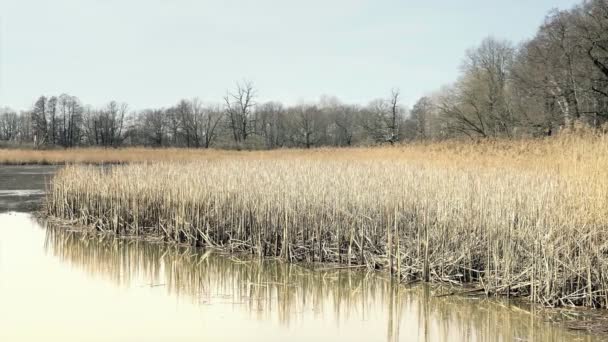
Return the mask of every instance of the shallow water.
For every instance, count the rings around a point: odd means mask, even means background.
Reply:
[[[10,211],[29,211],[36,210],[40,205],[44,196],[44,192],[46,183],[58,168],[57,166],[0,166],[0,213]]]
[[[446,297],[432,297],[428,289],[421,287],[410,289],[398,286],[378,275],[354,271],[313,271],[272,261],[234,261],[227,257],[188,248],[117,239],[42,226],[28,214],[0,213],[0,341],[243,341],[511,341],[515,340],[532,341],[594,341],[592,337],[577,335],[540,321],[519,308],[487,300]]]
[[[406,288],[396,285],[379,274],[344,270],[311,271],[302,267],[271,261],[239,261],[218,254],[189,248],[118,239],[89,233],[74,232],[40,223],[27,213],[0,213],[0,341],[204,341],[389,341],[601,341],[602,337],[572,332],[550,324],[520,308],[503,301],[453,297],[435,297],[427,287]],[[4,194],[11,194],[12,201],[32,201],[38,205],[46,177],[53,172],[43,167],[12,168],[10,172],[0,168],[0,204]],[[19,203],[9,203],[13,208],[29,209]],[[2,181],[8,179],[20,180],[10,184]]]

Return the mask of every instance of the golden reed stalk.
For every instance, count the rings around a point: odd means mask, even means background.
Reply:
[[[290,261],[342,263],[384,269],[406,281],[425,280],[458,283],[475,282],[488,294],[523,296],[548,305],[608,306],[608,142],[605,137],[569,135],[554,139],[471,143],[460,142],[410,145],[391,148],[258,152],[183,151],[196,157],[108,167],[68,166],[58,172],[49,188],[47,208],[48,215],[71,220],[118,234],[153,236],[180,243],[249,252],[261,256],[276,256]],[[128,150],[118,150],[126,161],[131,161]]]

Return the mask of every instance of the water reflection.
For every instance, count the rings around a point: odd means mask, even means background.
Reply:
[[[581,335],[556,328],[540,321],[522,309],[495,301],[449,297],[433,297],[427,287],[405,288],[375,274],[358,271],[336,270],[315,271],[275,261],[241,261],[191,248],[136,241],[123,240],[89,233],[71,232],[54,226],[46,229],[45,250],[65,263],[95,279],[103,278],[122,288],[131,289],[144,287],[160,288],[173,298],[185,298],[192,304],[204,310],[228,306],[228,327],[238,328],[248,321],[269,323],[269,330],[258,330],[255,336],[227,333],[221,340],[236,336],[257,341],[279,340],[286,333],[290,340],[306,340],[313,338],[324,340],[373,341],[573,341],[595,341],[601,338]],[[211,336],[203,332],[200,337]]]

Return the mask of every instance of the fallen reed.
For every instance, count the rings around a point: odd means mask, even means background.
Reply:
[[[180,243],[276,257],[295,262],[327,262],[386,270],[402,281],[438,281],[452,284],[475,283],[478,291],[491,295],[524,296],[535,302],[553,306],[572,305],[608,308],[608,142],[603,136],[572,136],[536,141],[426,144],[378,149],[326,150],[298,153],[290,151],[268,152],[251,155],[233,152],[233,156],[178,162],[157,162],[100,168],[91,166],[69,166],[59,171],[49,188],[46,209],[49,215],[71,220],[114,234],[153,236]]]

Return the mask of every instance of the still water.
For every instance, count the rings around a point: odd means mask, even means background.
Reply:
[[[0,203],[0,341],[51,341],[71,342],[102,341],[333,341],[603,341],[603,337],[577,333],[560,328],[516,306],[495,300],[433,296],[428,288],[398,286],[378,274],[354,270],[311,270],[274,261],[240,261],[224,255],[189,248],[115,238],[49,226],[25,211],[40,205],[45,182],[53,168],[19,167],[0,167]]]
[[[47,183],[58,168],[57,166],[0,166],[0,213],[8,211],[30,211],[38,209],[40,206],[44,195]]]
[[[488,300],[433,296],[423,287],[408,289],[397,286],[377,275],[358,271],[313,271],[272,261],[241,261],[189,248],[117,239],[47,227],[24,213],[0,213],[0,341],[312,341],[593,341],[593,337],[584,337],[542,322],[520,309]]]

